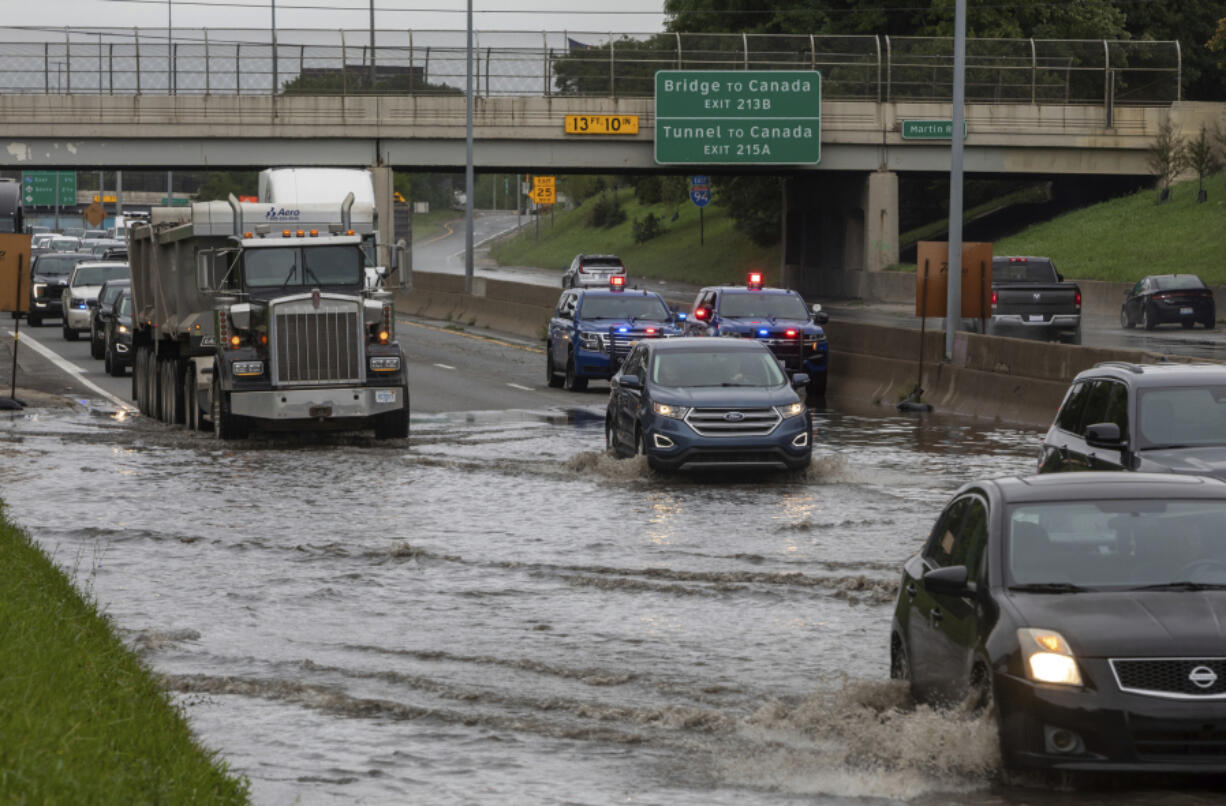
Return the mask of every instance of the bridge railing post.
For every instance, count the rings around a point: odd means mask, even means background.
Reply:
[[[140,57],[140,50],[139,29],[134,27],[134,42],[136,85],[136,94],[141,95],[141,80]]]
[[[1037,57],[1034,38],[1029,39],[1031,54],[1031,104],[1035,105],[1037,101]]]
[[[66,94],[71,94],[72,90],[71,77],[71,35],[67,28],[65,30],[65,69],[66,79],[65,86]]]
[[[615,79],[615,41],[612,32],[608,32],[609,42],[609,50],[610,58],[609,62],[610,74],[610,98],[616,98]]]
[[[548,35],[546,31],[542,31],[542,62],[543,92],[546,97],[550,97],[550,89],[549,74],[550,70],[549,65]]]
[[[675,36],[677,48],[677,62],[676,69],[682,69],[682,45],[679,31],[675,32]]]
[[[876,52],[877,77],[876,86],[876,97],[879,104],[882,102],[882,55],[881,40],[880,36],[874,35],[874,41]]]
[[[886,58],[885,79],[886,83],[885,88],[885,101],[890,103],[892,96],[892,57],[891,44],[889,35],[884,35]]]

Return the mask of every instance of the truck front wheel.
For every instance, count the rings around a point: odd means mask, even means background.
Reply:
[[[246,431],[243,427],[239,418],[228,411],[228,397],[221,387],[220,374],[220,367],[215,366],[210,399],[210,414],[213,425],[214,436],[220,440],[231,440],[246,437]]]

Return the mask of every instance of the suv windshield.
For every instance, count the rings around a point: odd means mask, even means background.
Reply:
[[[118,263],[105,265],[86,266],[78,267],[72,281],[72,287],[93,286],[100,286],[108,280],[114,278],[129,278],[129,265]]]
[[[1057,281],[1057,274],[1054,266],[1050,260],[1046,259],[1024,260],[1005,258],[994,258],[992,266],[992,278],[993,282],[1049,283]]]
[[[791,294],[764,294],[752,292],[743,293],[724,293],[720,312],[723,317],[742,317],[800,319],[808,319],[808,314],[803,303],[799,297]]]
[[[1172,276],[1158,276],[1154,278],[1156,286],[1158,290],[1168,290],[1201,289],[1205,288],[1203,283],[1196,275],[1176,275]]]
[[[82,260],[82,256],[75,256],[44,254],[37,257],[33,270],[35,274],[46,276],[65,276],[69,274],[74,266]]]
[[[1137,396],[1138,449],[1157,449],[1167,447],[1197,447],[1215,445],[1226,445],[1226,386],[1211,386],[1140,389]]]
[[[357,285],[363,278],[361,251],[355,246],[328,246],[252,248],[243,251],[245,281],[248,287],[326,286],[331,285]]]
[[[670,315],[668,309],[659,298],[644,296],[595,296],[582,299],[578,319],[621,319],[640,318],[658,320],[667,320]]]
[[[1220,527],[1226,520],[1226,500],[1112,500],[1106,501],[1049,502],[1018,505],[1010,508],[1006,557],[1011,586],[1046,585],[1129,588],[1187,582],[1226,585],[1226,531]]]
[[[706,352],[690,351],[664,352],[655,357],[650,372],[651,381],[656,385],[672,387],[709,387],[730,386],[769,387],[783,384],[787,381],[774,356],[765,350],[761,351],[718,351]]]

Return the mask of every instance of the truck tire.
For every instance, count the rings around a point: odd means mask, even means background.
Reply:
[[[552,345],[547,342],[546,351],[546,365],[547,385],[552,388],[561,388],[563,384],[563,379],[557,371],[553,361],[552,350]]]
[[[375,416],[374,433],[376,439],[407,439],[410,431],[410,419],[409,390],[407,385],[402,388],[404,404],[403,408]]]
[[[95,327],[91,326],[90,343],[90,349],[91,357],[95,359],[100,359],[104,358],[104,352],[105,346],[103,341],[97,335]]]
[[[1151,314],[1149,303],[1142,305],[1141,324],[1145,330],[1154,330],[1156,326],[1156,322]]]
[[[165,358],[160,362],[161,408],[163,421],[172,425],[184,425],[183,384],[179,358]]]
[[[587,390],[588,378],[578,376],[575,367],[573,352],[568,359],[564,381],[564,386],[567,391],[576,392],[581,392]]]
[[[195,363],[189,360],[185,365],[182,375],[182,386],[184,417],[184,423],[189,430],[194,431],[203,430],[203,423],[200,410],[196,382]]]
[[[65,313],[64,321],[62,325],[62,332],[63,338],[67,341],[78,341],[79,335],[76,329],[69,327],[67,317]]]
[[[214,435],[218,440],[230,440],[244,438],[247,434],[240,418],[228,412],[228,398],[221,388],[220,375],[220,368],[215,365],[210,400],[210,411]]]

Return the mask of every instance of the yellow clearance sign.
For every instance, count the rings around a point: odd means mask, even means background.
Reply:
[[[566,134],[611,135],[629,135],[638,134],[639,128],[639,117],[635,115],[596,115],[566,115],[564,130]]]
[[[556,203],[556,182],[554,176],[543,176],[533,175],[532,180],[533,185],[531,194],[531,198],[534,203],[538,205],[551,205]]]

